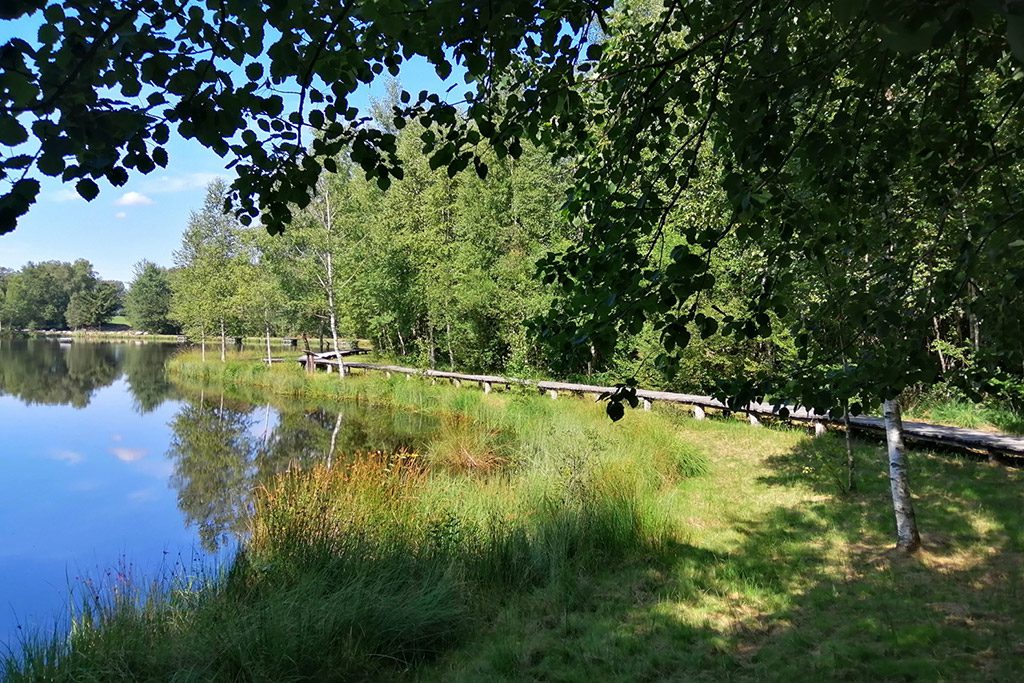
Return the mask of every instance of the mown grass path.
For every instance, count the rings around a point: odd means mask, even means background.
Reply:
[[[699,446],[711,463],[707,474],[683,482],[667,494],[664,501],[679,524],[678,539],[662,553],[540,591],[506,605],[499,618],[451,656],[420,672],[423,680],[542,680],[565,681],[703,680],[1017,680],[1024,663],[1024,593],[1021,589],[1024,508],[1020,471],[916,450],[911,452],[912,482],[926,548],[910,558],[892,552],[892,517],[881,445],[857,442],[858,491],[844,495],[836,484],[846,455],[840,436],[813,440],[798,430],[754,429],[740,423],[720,421],[697,422],[678,417],[678,438]]]

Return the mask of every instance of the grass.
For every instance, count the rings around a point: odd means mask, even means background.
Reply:
[[[366,400],[430,412],[441,419],[437,434],[423,453],[383,453],[338,459],[334,465],[282,472],[256,492],[249,542],[225,573],[199,582],[185,577],[139,592],[119,587],[89,594],[81,605],[69,638],[32,641],[0,668],[9,680],[251,680],[345,680],[392,676],[448,652],[489,619],[500,600],[557,584],[664,545],[673,533],[662,507],[664,497],[682,478],[703,468],[695,449],[672,439],[672,421],[656,416],[627,425],[611,425],[594,407],[570,401],[557,403],[522,395],[487,396],[414,382],[350,380],[340,384],[336,376],[306,379],[298,367],[253,368],[250,363],[211,363],[196,370],[187,359],[174,368],[179,379],[197,371],[209,381],[264,383],[288,394]]]
[[[1024,415],[1006,406],[992,406],[974,402],[960,398],[945,398],[934,400],[927,400],[907,411],[907,419],[920,420],[967,428],[1002,432],[1012,434],[1024,435]]]
[[[710,465],[707,474],[680,482],[670,504],[679,535],[660,551],[595,575],[579,575],[568,590],[568,608],[551,587],[508,603],[486,631],[419,674],[421,680],[469,681],[798,680],[1015,680],[1024,661],[1024,625],[1018,617],[1024,602],[1024,509],[1019,500],[1023,472],[914,450],[911,456],[915,500],[926,549],[911,558],[892,551],[893,524],[881,445],[857,442],[858,490],[846,496],[837,491],[832,470],[846,458],[841,436],[815,440],[790,429],[754,429],[735,423],[680,421],[679,438],[700,445]]]
[[[1015,680],[1024,662],[1024,583],[1024,512],[1019,493],[1024,471],[916,450],[910,456],[912,484],[925,547],[912,557],[892,552],[892,516],[881,444],[856,440],[858,489],[847,495],[836,489],[835,470],[846,458],[841,436],[816,439],[790,428],[753,428],[734,420],[695,421],[666,405],[610,425],[591,402],[433,387],[422,380],[306,377],[296,370],[213,363],[202,369],[186,356],[174,370],[179,376],[250,384],[278,394],[374,400],[452,417],[426,452],[355,460],[342,467],[283,473],[260,493],[249,550],[224,577],[128,608],[100,611],[125,623],[81,626],[69,643],[41,643],[28,655],[56,680],[110,680],[130,677],[187,680],[322,680],[378,678],[432,681],[835,680]],[[8,663],[7,678],[33,677]]]

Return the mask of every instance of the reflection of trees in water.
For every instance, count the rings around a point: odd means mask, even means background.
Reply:
[[[136,411],[140,414],[146,414],[160,406],[172,393],[173,386],[167,378],[165,363],[174,348],[167,345],[157,344],[145,344],[128,348],[124,356],[123,367],[129,389],[133,397]]]
[[[240,408],[226,404],[222,395],[210,402],[203,396],[196,402],[185,404],[171,423],[172,438],[168,453],[176,468],[170,484],[178,491],[179,506],[189,524],[197,525],[203,546],[211,551],[227,540],[230,534],[240,532],[249,501],[253,470],[257,446],[249,432],[252,422],[249,407]]]
[[[189,524],[197,526],[203,547],[212,551],[229,540],[244,533],[253,490],[276,474],[292,466],[304,467],[361,452],[415,449],[424,443],[436,423],[430,417],[414,413],[402,413],[363,405],[347,404],[337,408],[305,408],[271,409],[269,404],[258,406],[226,400],[222,394],[201,394],[185,404],[171,423],[173,434],[169,455],[176,469],[170,484],[177,489],[179,505]]]
[[[120,376],[118,356],[109,344],[75,344],[63,347],[54,342],[35,340],[8,340],[0,343],[0,393],[12,395],[29,404],[64,404],[82,408],[89,404],[93,391],[111,384]]]
[[[53,341],[33,339],[0,340],[0,394],[10,394],[29,404],[66,405],[82,408],[88,405],[95,391],[110,385],[120,377],[124,369],[128,374],[128,384],[140,412],[145,413],[159,405],[168,395],[170,388],[165,376],[165,360],[175,347],[157,344],[134,345],[111,343],[76,342],[69,345],[61,345]]]

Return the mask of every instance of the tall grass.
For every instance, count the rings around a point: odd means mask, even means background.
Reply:
[[[343,680],[393,676],[447,651],[503,603],[536,587],[559,585],[627,556],[656,552],[674,535],[662,499],[669,486],[704,467],[696,452],[676,439],[672,421],[656,413],[612,425],[592,403],[514,394],[496,396],[399,379],[308,377],[299,368],[267,368],[248,362],[198,364],[187,357],[173,367],[174,377],[192,382],[244,385],[283,395],[379,402],[438,415],[441,427],[422,453],[364,455],[280,474],[257,490],[248,540],[229,569],[203,582],[176,581],[144,592],[91,601],[75,620],[69,636],[32,642],[0,667],[7,680]]]

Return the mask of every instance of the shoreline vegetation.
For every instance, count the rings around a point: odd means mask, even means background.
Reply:
[[[663,547],[672,533],[661,499],[679,481],[703,470],[703,461],[694,448],[671,438],[671,423],[661,418],[635,422],[625,430],[613,428],[600,412],[575,403],[551,406],[530,397],[512,396],[490,399],[438,387],[393,385],[356,380],[345,385],[353,391],[335,394],[322,379],[275,367],[273,393],[310,398],[350,398],[429,412],[442,418],[442,428],[425,453],[336,454],[334,464],[279,473],[256,492],[248,542],[235,561],[221,574],[196,584],[183,577],[145,593],[117,591],[82,603],[68,639],[26,643],[22,665],[7,661],[7,680],[169,678],[179,671],[193,671],[198,679],[251,680],[336,680],[388,674],[438,656],[467,634],[503,597],[568,580],[572,576]],[[218,364],[221,376],[196,377],[200,363],[173,360],[170,375],[186,387],[193,383],[258,387],[255,375],[243,377],[252,363]]]
[[[287,401],[361,401],[439,415],[442,428],[422,451],[335,457],[332,463],[278,473],[257,490],[248,541],[234,563],[213,577],[180,576],[145,591],[117,587],[82,600],[69,637],[31,639],[2,663],[6,680],[335,680],[407,677],[418,680],[781,680],[813,676],[854,679],[1010,679],[1019,666],[1024,627],[1017,618],[1024,567],[1024,512],[1017,501],[1023,472],[915,450],[911,467],[926,549],[912,558],[891,551],[891,515],[881,447],[855,439],[859,490],[845,494],[836,482],[846,455],[841,437],[812,439],[800,430],[776,427],[756,430],[737,420],[694,421],[668,405],[614,424],[590,401],[555,401],[514,391],[488,394],[396,378],[308,376],[296,364],[268,367],[250,360],[200,363],[193,352],[172,359],[169,374],[183,389],[214,389]]]

